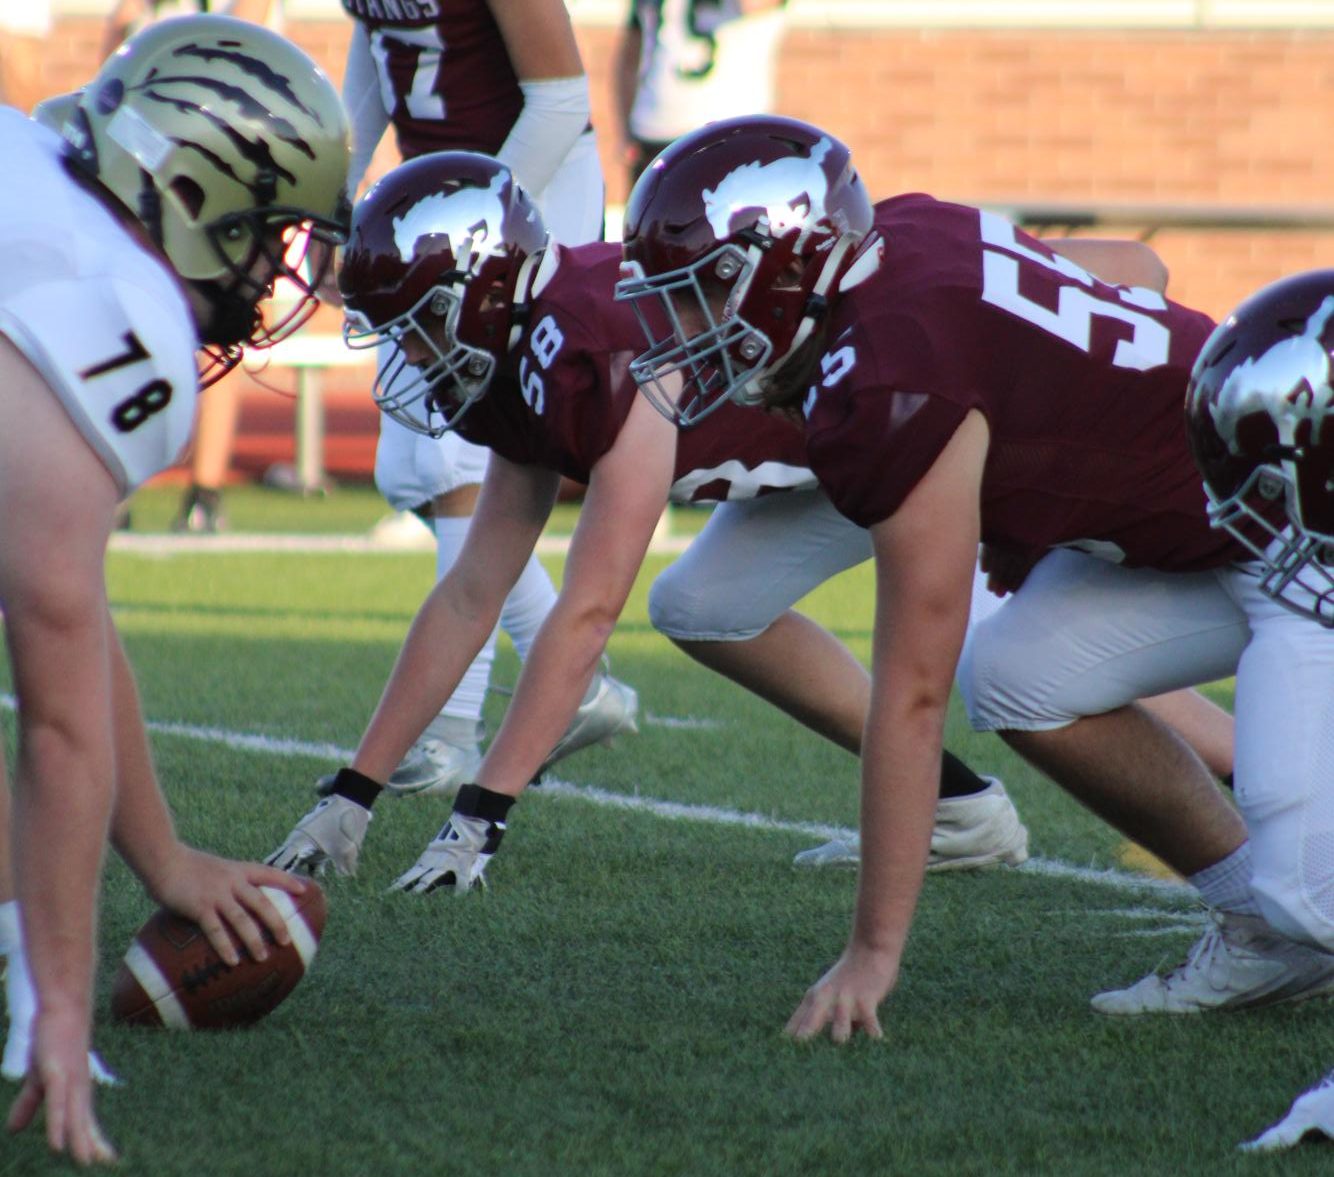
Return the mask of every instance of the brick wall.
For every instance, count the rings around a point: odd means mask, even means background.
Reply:
[[[912,190],[973,202],[1013,200],[1133,203],[1326,206],[1334,215],[1334,153],[1319,147],[1334,118],[1334,35],[1296,32],[1168,32],[965,30],[852,30],[837,32],[800,28],[788,32],[780,61],[779,110],[824,126],[851,144],[873,195]],[[1334,263],[1334,233],[1159,231],[1152,240],[1172,269],[1172,294],[1219,316],[1257,286],[1292,271]],[[596,95],[604,96],[613,32],[587,29],[582,40]],[[607,164],[614,196],[624,190]],[[1132,225],[1108,233],[1139,233]]]
[[[1042,200],[1195,204],[1328,206],[1334,213],[1334,154],[1319,147],[1334,118],[1334,32],[1258,31],[826,30],[794,27],[786,37],[780,61],[779,110],[821,124],[851,143],[874,195],[913,189],[967,201]],[[1159,231],[1153,241],[1172,269],[1174,295],[1219,315],[1256,286],[1289,271],[1334,263],[1334,234],[1172,231]],[[44,66],[50,92],[71,87],[93,70],[101,22],[87,18],[63,18]],[[592,82],[597,126],[611,127],[607,79],[616,30],[596,26],[579,31]],[[288,32],[340,78],[348,28],[343,21],[292,20]],[[620,200],[625,189],[603,137],[610,198]],[[387,167],[394,153],[385,149],[377,163]]]

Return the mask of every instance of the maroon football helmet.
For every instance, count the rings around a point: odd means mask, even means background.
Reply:
[[[468,408],[487,391],[498,364],[517,339],[548,236],[539,212],[505,167],[489,156],[468,152],[445,152],[423,155],[394,169],[375,184],[356,206],[339,279],[345,306],[344,338],[350,348],[383,348],[373,395],[380,409],[411,430],[437,437],[455,427]]]
[[[1262,562],[1262,591],[1290,608],[1334,627],[1334,482],[1334,269],[1296,275],[1269,285],[1244,302],[1217,327],[1198,356],[1191,375],[1186,402],[1187,429],[1193,454],[1204,478],[1211,520],[1231,533]]]
[[[762,399],[762,383],[810,336],[827,309],[830,296],[872,227],[872,205],[844,144],[813,126],[787,118],[756,116],[719,121],[678,139],[651,164],[632,189],[625,213],[623,278],[616,288],[619,300],[659,299],[672,327],[666,338],[656,333],[641,310],[640,319],[651,346],[630,366],[635,379],[660,411],[684,426],[696,422],[727,398],[753,405]],[[674,383],[678,373],[685,386],[678,394]]]

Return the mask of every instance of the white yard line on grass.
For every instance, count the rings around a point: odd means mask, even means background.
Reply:
[[[810,822],[789,821],[759,814],[705,805],[689,804],[621,793],[549,778],[529,794],[581,801],[599,806],[645,812],[660,818],[738,827],[765,832],[789,833],[827,840],[849,838],[855,831],[846,827]],[[154,733],[221,745],[238,750],[285,757],[306,757],[348,762],[354,750],[333,745],[180,723],[149,721],[145,725]],[[1121,871],[1080,866],[1044,858],[1032,858],[1017,870],[1025,873],[1063,879],[1130,893],[1146,895],[1189,904],[1196,902],[1194,892],[1181,883],[1129,874]],[[0,695],[0,707],[12,711],[16,705],[13,695]],[[665,721],[650,716],[648,723]]]

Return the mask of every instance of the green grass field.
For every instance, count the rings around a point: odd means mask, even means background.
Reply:
[[[117,959],[151,905],[118,862],[107,867],[97,1044],[127,1084],[99,1096],[104,1123],[123,1153],[122,1171],[159,1177],[424,1175],[987,1174],[1199,1174],[1328,1172],[1329,1150],[1310,1149],[1272,1159],[1238,1155],[1234,1145],[1278,1117],[1330,1064],[1329,1010],[1318,1006],[1198,1019],[1111,1021],[1092,1014],[1087,996],[1182,956],[1200,919],[1187,897],[1122,869],[1115,837],[990,738],[973,736],[956,715],[949,744],[981,771],[1002,776],[1031,828],[1034,863],[1022,869],[930,877],[899,989],[884,1011],[885,1041],[796,1045],[779,1032],[804,989],[839,953],[851,908],[853,874],[794,870],[793,853],[822,839],[803,826],[851,826],[857,804],[855,762],[686,660],[648,627],[644,597],[662,558],[647,565],[610,650],[616,674],[639,688],[644,730],[612,750],[591,749],[560,765],[567,788],[534,788],[517,806],[486,892],[462,897],[385,894],[444,818],[447,801],[386,799],[377,807],[358,878],[328,880],[329,922],[312,975],[269,1020],[246,1032],[181,1035],[108,1025],[107,992]],[[203,554],[112,555],[110,594],[138,674],[163,782],[187,839],[236,856],[264,856],[312,803],[312,781],[354,745],[433,570],[430,555]],[[384,512],[369,491],[265,507],[263,491],[229,500],[236,526],[313,532],[366,527]],[[863,568],[820,590],[806,607],[867,657],[871,576]],[[66,1172],[31,1131],[0,1146],[0,1175]],[[165,524],[176,495],[157,490],[135,500],[136,527]],[[495,680],[511,684],[518,666],[506,649]],[[653,802],[690,807],[669,818]]]

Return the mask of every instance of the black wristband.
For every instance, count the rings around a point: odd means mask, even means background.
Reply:
[[[341,796],[370,810],[376,798],[382,791],[382,786],[371,778],[353,769],[345,767],[338,770],[329,791],[331,795]]]
[[[493,791],[476,784],[465,784],[458,790],[453,807],[453,812],[462,816],[476,817],[495,823],[503,823],[517,798],[513,796]]]

